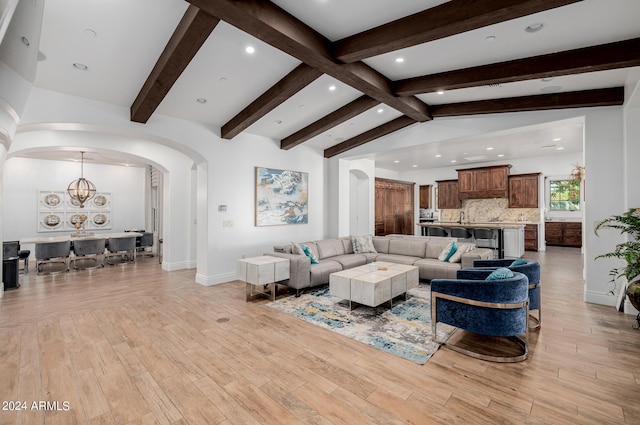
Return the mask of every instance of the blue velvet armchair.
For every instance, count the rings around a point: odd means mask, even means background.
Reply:
[[[527,358],[528,350],[528,278],[522,273],[514,272],[513,277],[499,280],[485,281],[493,270],[463,269],[458,271],[456,279],[435,279],[431,281],[432,328],[435,342],[444,344],[449,348],[475,358],[503,363],[523,361]],[[515,349],[508,354],[501,352],[493,353],[483,350],[476,350],[438,339],[437,327],[438,323],[444,323],[475,334],[493,337],[504,338],[506,343],[515,344]]]
[[[530,330],[540,329],[542,316],[541,313],[541,300],[540,277],[540,265],[537,261],[531,260],[523,260],[527,262],[519,265],[511,266],[514,260],[510,259],[501,259],[497,260],[475,260],[473,264],[473,268],[489,268],[493,269],[502,267],[507,268],[513,271],[525,274],[529,280],[529,307],[530,317],[535,324]],[[537,315],[531,314],[536,311]]]

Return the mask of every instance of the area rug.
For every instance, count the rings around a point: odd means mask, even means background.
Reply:
[[[291,296],[270,302],[268,306],[296,317],[384,351],[414,362],[418,364],[425,364],[440,346],[432,340],[430,294],[430,285],[421,283],[417,288],[411,289],[407,294],[407,300],[396,298],[393,307],[389,308],[387,303],[377,307],[359,306],[351,312],[348,302],[330,295],[328,286],[322,287],[299,297]],[[446,340],[453,332],[455,328],[442,324],[438,326],[439,341]]]

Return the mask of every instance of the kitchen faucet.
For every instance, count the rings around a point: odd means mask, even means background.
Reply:
[[[464,211],[462,211],[460,212],[459,223],[462,224],[464,220]]]

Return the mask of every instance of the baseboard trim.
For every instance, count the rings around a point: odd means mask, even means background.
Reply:
[[[208,276],[201,274],[196,274],[196,283],[205,286],[211,286],[229,282],[238,279],[235,272],[230,273],[226,273],[212,276]]]
[[[162,269],[168,271],[173,271],[187,269],[191,269],[196,268],[196,266],[195,262],[191,261],[187,261],[171,263],[165,262],[163,260],[162,265]]]
[[[610,306],[616,308],[616,296],[608,294],[596,293],[594,292],[584,291],[584,301],[586,302],[603,305]]]

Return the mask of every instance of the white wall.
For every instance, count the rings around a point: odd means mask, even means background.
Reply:
[[[3,211],[5,240],[17,240],[24,238],[43,236],[58,236],[61,232],[38,232],[38,195],[40,190],[65,191],[69,183],[80,176],[80,163],[41,160],[13,157],[6,160],[3,167],[4,185],[4,204]],[[126,229],[137,229],[144,228],[145,198],[145,169],[137,167],[122,167],[84,163],[84,176],[95,184],[98,192],[111,192],[111,230],[91,230],[96,233],[113,232],[120,232]]]

